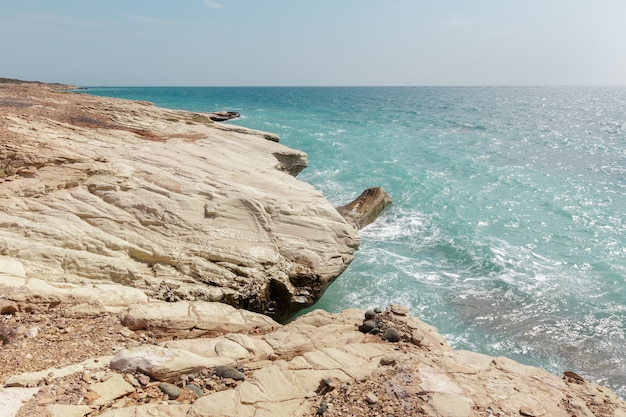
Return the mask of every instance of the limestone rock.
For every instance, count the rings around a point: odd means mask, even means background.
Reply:
[[[117,409],[112,409],[100,414],[100,417],[159,417],[178,417],[187,415],[190,408],[189,405],[152,404],[151,404],[141,406],[129,407]]]
[[[396,343],[381,343],[379,336],[361,334],[356,328],[363,321],[364,310],[348,310],[335,314],[315,310],[267,334],[229,334],[211,338],[168,341],[159,346],[144,346],[121,352],[111,362],[111,370],[95,372],[100,382],[86,383],[97,395],[86,396],[104,417],[173,416],[310,416],[320,412],[339,411],[344,415],[395,415],[402,410],[419,410],[420,415],[431,417],[467,417],[482,415],[513,415],[562,417],[600,415],[625,416],[626,403],[609,390],[591,382],[559,377],[537,368],[523,365],[506,358],[495,358],[479,353],[452,350],[447,344],[438,343],[434,328],[411,316],[401,316],[388,311],[380,314],[388,326],[409,328],[424,335],[424,344],[418,345],[403,339]],[[149,385],[125,382],[134,380],[118,372],[145,372],[158,381],[170,380],[186,387],[177,401],[192,402],[187,405],[171,400],[167,403],[126,406],[126,398],[114,399],[126,392],[130,398],[150,389]],[[201,378],[215,378],[215,373],[234,380],[235,367],[243,369],[246,378],[235,383],[228,381],[215,390]],[[87,408],[67,408],[69,404],[59,404],[58,412],[79,413]],[[48,390],[47,396],[32,400],[42,404],[55,400]],[[186,381],[201,382],[204,390],[192,388]],[[178,309],[169,310],[175,317]]]
[[[394,314],[402,316],[406,316],[409,312],[409,311],[408,307],[398,304],[390,304],[390,309]]]
[[[137,304],[126,309],[122,314],[122,323],[132,330],[150,330],[159,334],[176,333],[182,331],[193,331],[194,337],[216,336],[228,333],[247,332],[266,333],[278,328],[279,324],[270,318],[256,313],[236,309],[230,305],[200,301],[158,302],[154,302]]]
[[[215,366],[232,364],[233,360],[229,358],[206,358],[181,349],[166,348],[158,346],[145,345],[134,349],[124,350],[116,355],[110,362],[110,368],[123,372],[134,372],[138,371],[150,376],[155,380],[167,382],[178,378],[182,375],[196,371],[203,368],[210,368]]]
[[[36,395],[40,388],[4,388],[0,387],[0,409],[6,417],[11,417],[15,416],[24,403]]]
[[[90,359],[77,364],[75,364],[60,368],[53,368],[41,371],[32,372],[11,376],[5,383],[5,387],[30,387],[39,385],[44,378],[51,379],[61,378],[78,372],[82,373],[86,369],[98,369],[106,366],[112,358],[111,356]]]
[[[392,199],[381,186],[367,189],[356,199],[350,203],[343,206],[337,207],[337,211],[356,229],[359,230],[373,222],[388,205],[392,204]]]
[[[70,405],[56,404],[52,404],[45,407],[49,417],[82,417],[88,414],[93,411],[90,406],[82,405]]]
[[[208,115],[163,109],[144,103],[71,93],[59,93],[42,84],[4,86],[0,93],[8,104],[0,108],[0,244],[0,271],[18,277],[66,283],[95,284],[117,283],[142,290],[146,295],[167,301],[188,300],[218,301],[284,319],[300,308],[311,305],[351,261],[360,241],[360,237],[316,189],[292,176],[306,166],[306,154],[280,145],[274,135],[212,121]],[[19,100],[20,106],[9,105]]]
[[[431,399],[431,404],[437,413],[438,416],[447,417],[469,417],[471,410],[471,400],[468,398],[460,395],[450,394],[442,394],[436,393]]]
[[[125,381],[122,375],[118,374],[113,374],[111,377],[102,382],[94,383],[90,386],[91,390],[100,396],[93,402],[93,406],[101,406],[134,391],[134,389],[132,385]]]

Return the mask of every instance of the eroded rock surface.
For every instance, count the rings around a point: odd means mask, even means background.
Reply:
[[[115,417],[153,415],[166,416],[346,416],[359,417],[382,415],[477,417],[482,416],[544,416],[571,417],[605,416],[620,417],[626,415],[626,403],[609,390],[570,372],[558,377],[540,369],[522,365],[504,357],[492,357],[472,352],[452,349],[433,327],[412,316],[401,306],[393,305],[379,313],[352,309],[334,315],[317,309],[284,326],[277,323],[263,331],[256,329],[261,316],[251,313],[244,319],[238,333],[225,333],[221,323],[214,320],[213,337],[190,338],[184,327],[162,342],[143,345],[132,344],[114,354],[60,367],[11,376],[0,391],[0,403],[6,403],[8,416],[102,416]],[[188,302],[176,302],[181,308],[145,310],[145,319],[162,329],[179,320],[181,310],[189,309]],[[401,336],[395,341],[385,340],[382,335],[392,328]],[[23,398],[25,402],[19,410],[7,400],[13,397]],[[376,327],[365,331],[361,328],[362,321],[373,321]],[[160,305],[160,301],[148,300],[138,305]],[[229,306],[231,310],[225,322],[238,313]],[[118,317],[125,317],[129,310],[123,310]]]
[[[356,229],[359,230],[376,220],[384,209],[392,203],[392,199],[381,186],[367,189],[355,200],[343,206],[337,207],[337,211]]]
[[[90,284],[116,283],[140,289],[151,297],[169,301],[186,300],[217,301],[283,318],[299,308],[310,305],[349,264],[360,242],[359,237],[317,190],[293,177],[306,166],[306,154],[280,145],[275,135],[213,122],[211,115],[158,108],[150,104],[53,91],[49,86],[37,84],[0,83],[0,256],[0,271],[48,281]]]

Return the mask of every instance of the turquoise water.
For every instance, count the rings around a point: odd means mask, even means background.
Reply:
[[[561,374],[563,370],[573,370],[626,396],[626,88],[385,88],[90,88],[89,93],[151,101],[161,106],[199,111],[232,110],[242,113],[242,118],[231,123],[280,134],[282,144],[308,152],[310,166],[298,177],[316,186],[334,205],[346,204],[370,186],[383,186],[395,201],[374,224],[362,230],[363,244],[347,271],[335,281],[315,307],[333,311],[349,307],[384,307],[393,302],[410,306],[412,313],[438,328],[454,347],[505,356]]]

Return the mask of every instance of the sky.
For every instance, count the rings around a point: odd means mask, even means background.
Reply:
[[[88,86],[333,86],[532,85],[626,85],[626,0],[237,0],[4,0],[0,12],[0,77]]]

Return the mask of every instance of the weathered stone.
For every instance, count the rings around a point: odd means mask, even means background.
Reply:
[[[397,315],[404,316],[408,315],[409,311],[408,307],[398,304],[391,304],[390,307],[391,312]]]
[[[161,391],[168,395],[169,399],[175,399],[179,397],[181,393],[181,389],[177,386],[173,384],[165,382],[161,382],[158,386]]]
[[[365,320],[372,320],[378,314],[373,310],[367,310],[364,315],[365,316]]]
[[[389,355],[382,357],[380,360],[380,365],[385,366],[395,365],[397,361],[397,359],[395,355]]]
[[[52,380],[64,377],[78,372],[82,373],[86,369],[100,368],[106,366],[112,358],[111,356],[104,356],[104,357],[89,359],[77,364],[69,365],[62,368],[53,368],[41,371],[27,373],[11,376],[5,383],[5,387],[30,387],[39,385],[45,379]]]
[[[411,334],[411,342],[416,345],[421,345],[423,340],[424,340],[424,335],[421,331],[417,330],[414,330]]]
[[[84,398],[94,406],[105,401],[103,415],[111,417],[133,417],[155,415],[170,417],[181,415],[196,416],[301,416],[315,414],[322,398],[332,393],[332,411],[341,411],[354,400],[361,403],[362,409],[377,412],[380,404],[383,413],[396,414],[395,402],[383,403],[377,391],[358,391],[353,383],[363,381],[380,385],[393,394],[398,404],[418,399],[425,415],[456,417],[472,416],[472,410],[489,410],[495,415],[514,415],[564,417],[572,415],[589,416],[606,414],[607,406],[614,407],[613,417],[622,417],[626,404],[611,392],[592,383],[560,378],[540,369],[518,364],[511,360],[465,351],[455,351],[437,343],[426,349],[409,344],[400,347],[354,331],[354,323],[362,319],[364,311],[347,311],[336,314],[314,311],[266,335],[227,335],[209,339],[171,341],[166,343],[180,346],[176,349],[161,346],[133,349],[136,358],[130,372],[158,366],[168,368],[172,359],[181,360],[183,369],[201,365],[197,372],[207,377],[208,360],[221,359],[214,350],[217,345],[229,352],[235,350],[233,343],[249,352],[245,359],[246,379],[224,391],[209,393],[200,397],[202,390],[193,390],[188,383],[176,401],[191,406],[181,409],[174,404],[166,404],[105,410],[109,407],[122,407],[124,400],[110,399],[120,394],[101,395],[90,391]],[[97,369],[91,373],[93,381],[114,388],[129,377]],[[409,317],[399,316],[396,324],[429,334],[428,326]],[[266,339],[277,342],[276,348],[280,350],[280,341],[290,342],[290,358],[280,358]],[[182,348],[195,348],[204,344],[213,356],[209,357],[194,355]],[[179,383],[201,378],[179,369],[174,382]],[[160,400],[160,393],[146,388],[143,380],[144,398]],[[37,403],[49,405],[57,399],[50,394],[37,398]],[[355,341],[346,344],[348,334],[361,336]],[[271,356],[273,360],[257,360]],[[234,376],[221,373],[226,378]],[[276,333],[282,336],[272,338]]]
[[[156,380],[166,382],[176,380],[182,375],[199,370],[199,369],[232,363],[232,359],[224,358],[207,358],[182,350],[149,345],[145,345],[137,348],[122,351],[115,356],[110,362],[110,368],[124,372],[134,372],[139,371],[151,377]]]
[[[532,417],[539,417],[545,414],[545,410],[533,408],[527,405],[524,405],[520,407],[519,413],[521,416]],[[586,405],[584,408],[586,409]],[[578,407],[573,407],[576,408]]]
[[[375,394],[370,392],[371,393],[366,393],[365,398],[366,402],[373,405],[374,403],[375,405],[378,401],[378,397]]]
[[[208,118],[212,121],[217,122],[221,122],[238,118],[240,117],[240,113],[236,112],[228,111],[218,111],[220,112],[215,112],[207,113]]]
[[[359,330],[364,333],[368,333],[374,329],[376,328],[376,322],[372,320],[366,320],[359,326]]]
[[[104,382],[94,383],[90,385],[90,389],[100,396],[93,403],[92,405],[99,406],[103,405],[134,391],[133,386],[126,382],[122,375],[115,373]]]
[[[23,263],[18,260],[14,258],[0,255],[0,274],[4,274],[19,277],[26,277],[26,274]]]
[[[194,384],[187,384],[186,386],[185,384],[185,389],[187,389],[193,391],[197,396],[198,397],[202,397],[204,394],[203,390],[198,386]]]
[[[189,299],[223,302],[285,319],[296,310],[313,304],[339,274],[349,265],[361,240],[356,232],[316,189],[292,176],[306,166],[306,153],[282,146],[274,135],[237,126],[211,122],[208,115],[164,109],[138,102],[70,93],[57,93],[41,83],[17,87],[3,86],[3,99],[28,101],[36,105],[18,108],[4,105],[0,111],[0,180],[4,180],[0,189],[0,246],[11,249],[0,261],[0,273],[66,283],[114,283],[143,290],[148,296],[166,301]],[[43,304],[60,302],[53,293],[43,299],[29,298],[29,302]]]
[[[46,410],[48,415],[47,417],[82,417],[89,413],[93,411],[90,406],[84,405],[71,405],[55,404],[51,404],[46,406]]]
[[[29,388],[15,387],[9,388],[0,386],[0,409],[5,416],[12,417],[16,415],[18,411],[26,401],[28,401],[39,392],[40,388]]]
[[[278,328],[279,324],[270,318],[260,314],[238,309],[226,304],[212,302],[196,301],[162,302],[155,301],[147,303],[140,303],[128,308],[123,312],[122,319],[123,324],[133,330],[149,330],[158,335],[165,334],[172,334],[195,331],[194,338],[220,335],[228,333],[245,332],[266,333]]]
[[[222,378],[229,378],[235,380],[245,380],[245,375],[241,372],[234,368],[229,366],[217,366],[214,370],[216,375]]]
[[[174,404],[176,405],[164,404],[147,404],[145,405],[121,408],[119,409],[111,409],[99,415],[101,417],[178,417],[187,415],[190,409],[190,405],[182,404],[183,405]]]
[[[230,416],[247,417],[251,417],[255,416],[255,407],[249,403],[245,403],[238,398],[238,392],[235,390],[227,390],[203,396],[193,403],[187,417],[204,417],[208,416],[225,417]]]
[[[584,378],[579,375],[575,372],[571,371],[564,371],[564,377],[569,378],[573,380],[583,382],[585,381]]]
[[[384,340],[386,340],[390,342],[398,342],[401,340],[402,336],[402,332],[394,328],[387,328],[384,332],[382,338]]]
[[[337,211],[357,230],[361,229],[374,221],[387,206],[392,204],[392,199],[381,186],[367,189],[356,199],[350,203],[343,206],[337,207]]]
[[[138,377],[138,381],[141,385],[145,386],[150,383],[151,379],[148,375],[140,374]]]
[[[444,417],[469,417],[471,410],[471,400],[465,396],[453,394],[436,393],[430,398],[430,403],[439,416]]]

